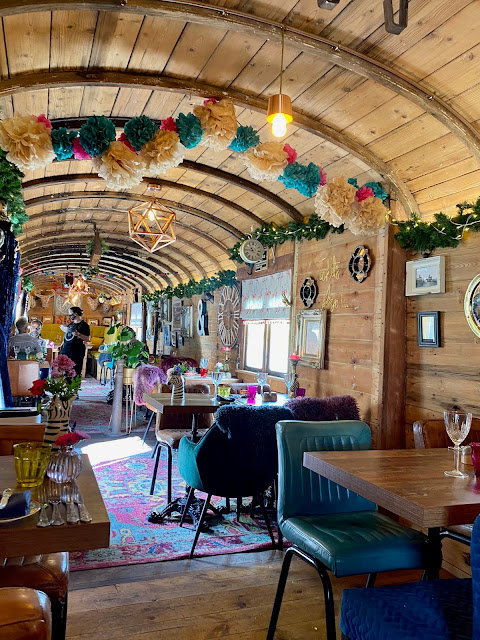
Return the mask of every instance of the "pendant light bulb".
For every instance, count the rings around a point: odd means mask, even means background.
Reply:
[[[287,120],[284,113],[278,113],[274,115],[272,122],[272,133],[275,137],[280,138],[285,137],[287,130]]]
[[[287,124],[293,121],[293,114],[291,101],[290,97],[282,92],[283,82],[284,39],[284,31],[282,28],[282,44],[281,53],[280,76],[280,82],[279,93],[271,96],[268,101],[267,117],[267,121],[272,124],[272,133],[275,137],[280,138],[284,137],[287,132]]]

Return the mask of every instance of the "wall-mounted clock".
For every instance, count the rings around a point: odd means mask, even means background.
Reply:
[[[243,242],[239,250],[240,256],[243,261],[247,263],[255,263],[263,258],[265,249],[261,243],[257,240],[253,238],[249,238]]]
[[[318,293],[317,286],[314,279],[311,277],[307,277],[304,281],[300,289],[300,297],[305,307],[309,308],[314,303]]]
[[[223,345],[228,347],[232,347],[236,345],[238,338],[240,315],[240,298],[239,289],[235,286],[224,286],[220,291],[218,303],[217,317],[218,329],[218,334]]]

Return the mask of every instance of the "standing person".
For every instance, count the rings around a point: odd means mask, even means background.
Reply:
[[[86,348],[84,344],[90,340],[90,329],[88,324],[82,319],[83,315],[83,310],[76,306],[70,308],[70,315],[71,323],[66,327],[62,325],[62,329],[66,332],[61,352],[64,355],[68,356],[75,364],[75,370],[77,375],[81,375]]]
[[[22,315],[16,322],[15,324],[18,334],[9,338],[7,349],[9,354],[14,354],[14,347],[18,347],[19,351],[24,351],[28,347],[33,354],[42,353],[42,349],[37,339],[27,333],[28,325],[28,318]]]

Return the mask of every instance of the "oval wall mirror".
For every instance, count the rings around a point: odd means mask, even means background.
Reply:
[[[466,291],[464,305],[465,316],[470,327],[477,337],[480,337],[480,274],[478,274],[470,283]]]

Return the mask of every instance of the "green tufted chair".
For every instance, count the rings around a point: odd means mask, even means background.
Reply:
[[[283,535],[294,545],[286,550],[266,640],[273,640],[292,556],[296,555],[315,567],[322,581],[325,599],[327,640],[335,640],[336,635],[333,593],[328,571],[338,577],[368,573],[367,586],[373,587],[376,573],[400,569],[419,569],[425,566],[425,536],[415,530],[401,526],[376,510],[375,504],[302,466],[304,451],[351,450],[354,456],[356,450],[366,450],[371,448],[371,434],[368,425],[360,421],[308,422],[285,420],[276,424],[279,460],[278,521]]]

